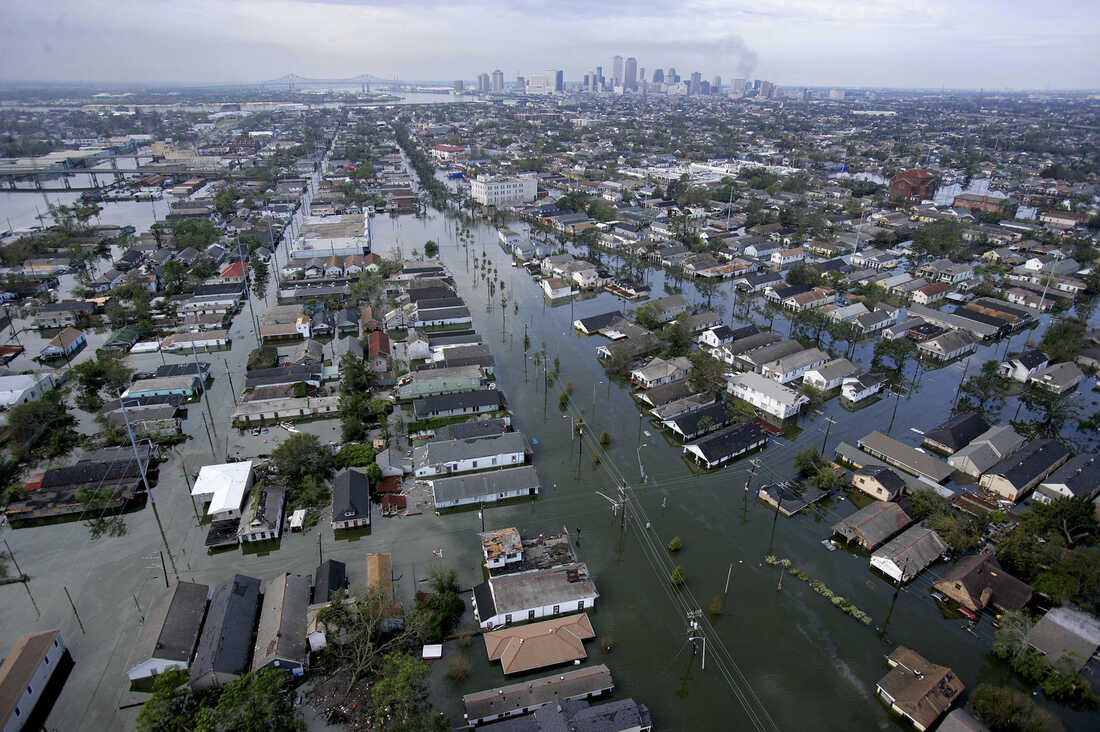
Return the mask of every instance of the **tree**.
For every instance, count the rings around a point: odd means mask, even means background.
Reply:
[[[692,353],[688,356],[692,364],[688,377],[691,387],[697,392],[710,393],[721,384],[721,377],[724,370],[722,362],[701,350]]]
[[[723,614],[723,603],[721,595],[716,594],[713,599],[710,608],[710,614],[713,616],[717,616]]]
[[[251,283],[253,295],[258,299],[266,297],[266,291],[270,276],[268,264],[259,256],[253,256],[249,259],[252,272],[252,281]]]
[[[417,598],[417,612],[419,616],[415,625],[423,642],[442,642],[450,631],[459,621],[465,610],[465,604],[460,596],[455,570],[451,568],[436,568],[430,573],[429,583],[432,593]]]
[[[152,696],[143,704],[136,721],[137,732],[192,732],[195,728],[194,717],[199,708],[198,700],[190,692],[187,686],[189,679],[189,672],[185,669],[172,668],[154,677],[152,684]]]
[[[439,251],[439,245],[433,240],[428,240],[424,246],[424,256],[431,259],[437,258]]]
[[[292,435],[271,453],[271,460],[278,473],[292,485],[301,484],[307,477],[322,481],[327,480],[332,472],[333,458],[326,446],[323,446],[317,436],[305,433],[298,433]]]
[[[438,723],[434,721],[427,699],[426,679],[428,674],[428,665],[410,654],[391,652],[382,659],[380,673],[371,690],[370,710],[376,726],[400,732],[417,732],[435,728]]]
[[[254,730],[271,730],[275,732],[296,732],[305,728],[294,709],[294,691],[291,685],[291,676],[283,669],[268,669],[247,674],[228,683],[218,696],[217,704],[213,708],[205,707],[197,713],[195,728],[196,732],[250,732]]]
[[[671,356],[682,356],[688,353],[692,342],[692,333],[684,318],[680,318],[675,321],[665,326],[662,330],[661,335],[668,345],[668,354]]]
[[[672,585],[678,588],[684,586],[686,579],[683,569],[678,564],[674,569],[669,578]]]
[[[106,511],[117,509],[116,502],[116,489],[112,486],[97,485],[99,486],[82,486],[76,490],[76,498],[82,509],[92,539],[97,539],[104,535],[115,536],[120,536],[126,533],[126,526],[124,518],[118,514],[107,516]]]
[[[605,449],[609,446],[611,439],[610,434],[606,431],[602,431],[599,438],[600,444]]]
[[[1100,530],[1092,503],[1084,497],[1061,498],[1049,503],[1033,502],[1029,510],[1025,512],[1021,518],[1021,524],[1027,531],[1040,536],[1047,536],[1056,533],[1063,537],[1067,546],[1072,547],[1079,543],[1093,543],[1099,534]]]
[[[110,397],[114,397],[129,385],[133,371],[122,362],[121,358],[108,352],[101,352],[96,360],[86,361],[75,364],[71,369],[71,374],[75,379],[80,391],[76,398],[76,405],[87,411],[97,411],[102,405],[102,390],[107,389]]]
[[[974,690],[968,702],[971,711],[993,732],[1064,732],[1064,727],[1058,718],[1050,712],[1040,707],[1028,696],[1013,689],[982,683]]]
[[[668,542],[667,547],[668,551],[673,552],[679,552],[682,547],[682,543],[679,536],[675,536]]]
[[[334,640],[329,655],[332,662],[331,675],[345,677],[347,682],[344,693],[345,699],[360,681],[375,672],[384,655],[401,647],[413,634],[411,623],[396,632],[388,632],[392,626],[386,621],[401,615],[401,609],[378,587],[367,587],[349,595],[345,592],[334,595],[331,604],[319,612],[318,619],[330,632]]]
[[[1076,318],[1064,318],[1052,324],[1045,333],[1040,343],[1040,349],[1049,356],[1052,363],[1067,361],[1074,361],[1088,345],[1086,334],[1089,326],[1086,321]]]
[[[56,388],[46,392],[37,400],[13,406],[8,412],[8,438],[11,444],[18,453],[30,452],[42,445],[45,437],[45,451],[47,455],[56,457],[66,453],[76,441],[76,435],[72,428],[76,421],[66,408],[61,393]]]
[[[804,475],[810,475],[816,472],[823,462],[818,450],[815,446],[801,450],[794,456],[794,466]]]

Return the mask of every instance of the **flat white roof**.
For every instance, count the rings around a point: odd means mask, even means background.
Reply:
[[[203,466],[194,484],[191,495],[211,498],[207,514],[212,515],[222,512],[239,509],[242,504],[252,467],[252,461]]]

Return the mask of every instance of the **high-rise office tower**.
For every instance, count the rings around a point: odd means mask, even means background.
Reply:
[[[679,78],[674,67],[669,67],[665,75],[665,83],[674,84],[679,82]]]
[[[688,94],[697,95],[701,93],[701,72],[693,72],[691,75],[691,79]]]
[[[624,89],[637,89],[637,61],[635,57],[628,57],[625,62],[624,71],[624,79],[623,83]]]
[[[641,67],[638,74],[638,80],[642,85],[646,81],[646,77],[645,68]]]
[[[721,86],[721,76],[715,75],[711,83],[711,93],[719,93]]]
[[[703,95],[709,95],[711,92],[711,87],[710,82],[704,80],[700,82],[700,88],[699,93]]]
[[[653,72],[653,76],[652,81],[656,84],[664,82],[664,71],[658,68]]]
[[[526,80],[523,76],[517,76],[516,83],[517,90],[521,92],[525,91],[527,85]]]
[[[735,78],[733,81],[731,91],[738,93],[742,93],[745,91],[746,81],[744,78]]]
[[[554,91],[559,93],[564,91],[564,78],[562,70],[556,70],[554,73]]]
[[[762,83],[760,79],[755,79],[752,86],[754,90],[760,90],[761,86]]]
[[[621,85],[623,81],[623,57],[618,55],[613,57],[613,84],[617,86]]]
[[[488,73],[481,73],[478,77],[478,82],[477,89],[479,93],[485,93],[490,91],[490,77]]]
[[[492,91],[495,93],[499,93],[503,91],[504,85],[504,78],[502,70],[497,69],[492,72]]]
[[[597,66],[595,72],[597,81],[596,82],[596,91],[601,91],[604,87],[604,77],[603,70],[602,66]]]
[[[462,92],[464,89],[464,84],[463,80],[455,80],[453,83],[453,88],[455,92]]]

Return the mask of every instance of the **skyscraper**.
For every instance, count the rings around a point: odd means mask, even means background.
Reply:
[[[639,83],[644,85],[646,80],[646,76],[645,67],[639,68],[638,79]]]
[[[613,82],[615,86],[621,85],[623,80],[623,57],[617,55],[613,57]]]
[[[711,84],[711,93],[717,94],[720,90],[721,86],[721,76],[715,75]]]
[[[499,93],[503,91],[504,85],[504,78],[502,70],[497,69],[492,72],[492,91],[495,93]]]
[[[477,91],[480,93],[485,93],[490,91],[490,76],[486,73],[482,73],[478,75]]]
[[[701,72],[693,72],[691,75],[691,79],[688,94],[697,95],[701,93]]]
[[[627,57],[624,69],[624,79],[623,84],[624,88],[633,90],[637,88],[637,61],[635,57]]]
[[[653,76],[652,81],[656,84],[665,82],[664,73],[662,69],[658,68],[653,72]]]
[[[556,70],[554,73],[554,91],[559,93],[564,91],[564,78],[562,70]]]
[[[674,67],[669,67],[665,75],[665,82],[669,84],[673,84],[678,82],[679,78]]]
[[[455,80],[453,83],[453,90],[456,92],[462,92],[464,89],[464,84],[463,80]]]
[[[601,91],[604,87],[604,81],[603,66],[597,66],[595,71],[596,77],[596,87],[595,91]]]
[[[744,93],[746,84],[746,79],[742,78],[735,78],[733,81],[731,91],[735,93]]]

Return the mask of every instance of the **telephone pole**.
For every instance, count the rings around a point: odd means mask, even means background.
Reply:
[[[821,454],[823,457],[826,453],[826,449],[828,437],[831,426],[838,421],[830,417],[825,417],[826,428],[821,450]]]

